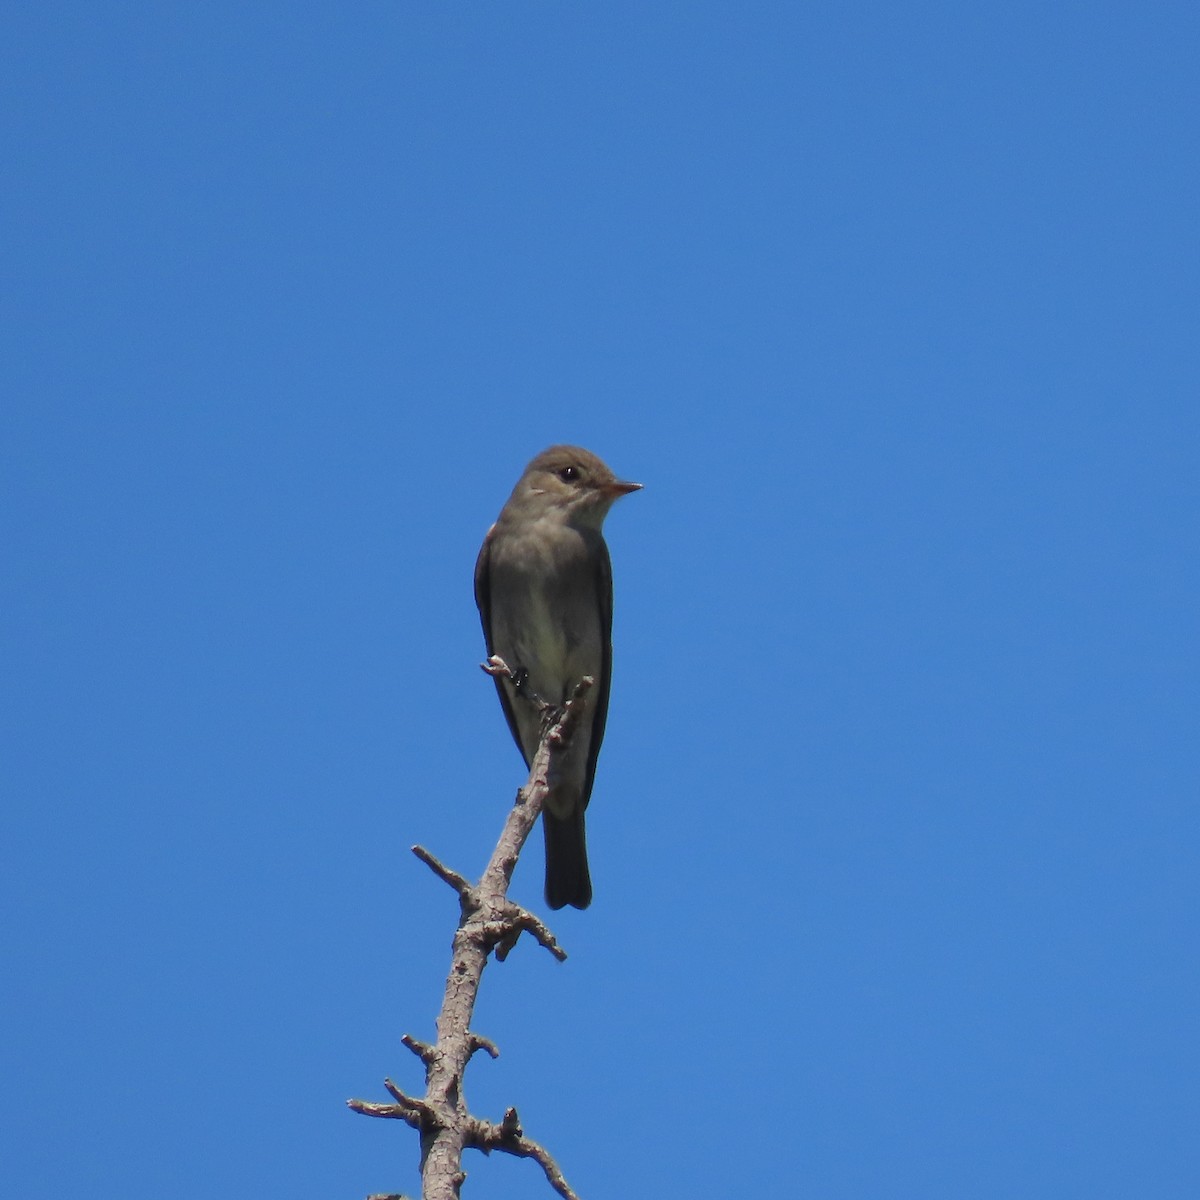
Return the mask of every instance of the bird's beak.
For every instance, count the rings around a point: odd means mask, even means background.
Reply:
[[[612,482],[604,485],[604,491],[615,500],[616,499],[641,489],[643,485],[639,483],[630,482],[618,480]]]

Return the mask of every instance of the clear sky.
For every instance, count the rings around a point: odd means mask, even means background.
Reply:
[[[615,680],[589,825],[596,903],[554,917],[568,963],[527,945],[487,974],[476,1026],[503,1050],[469,1072],[469,1102],[489,1117],[513,1103],[586,1200],[608,1197],[1180,1198],[1200,1196],[1200,852],[1197,624],[1200,425],[1200,11],[1194,3],[425,3],[17,3],[0,27],[0,453],[3,457],[0,1177],[12,1197],[322,1198],[418,1189],[416,1136],[343,1107],[420,1081],[399,1035],[431,1036],[457,910],[453,895],[407,852],[418,841],[465,874],[481,870],[523,771],[481,660],[471,580],[478,545],[528,458],[556,440],[584,444],[646,490],[619,503],[607,525],[616,581]],[[465,1196],[550,1196],[532,1164],[473,1156]],[[518,868],[514,895],[541,911],[541,839]]]

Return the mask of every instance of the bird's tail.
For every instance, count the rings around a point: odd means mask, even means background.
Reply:
[[[568,904],[580,909],[586,909],[592,900],[592,888],[588,867],[583,806],[577,803],[567,816],[556,816],[546,808],[543,812],[546,856],[545,898],[549,908],[557,910]]]

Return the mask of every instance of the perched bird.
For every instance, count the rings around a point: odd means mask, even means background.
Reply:
[[[545,899],[550,908],[586,908],[593,897],[586,852],[584,812],[590,797],[607,715],[611,670],[612,579],[609,553],[601,532],[604,518],[615,501],[642,485],[620,481],[598,457],[583,448],[560,445],[545,450],[530,462],[484,540],[475,569],[475,591],[488,653],[502,658],[514,677],[495,676],[497,691],[511,731],[528,768],[539,746],[544,721],[538,700],[556,709],[564,705],[583,676],[592,676],[595,685],[583,695],[581,718],[565,753],[554,764],[543,814],[546,850]]]

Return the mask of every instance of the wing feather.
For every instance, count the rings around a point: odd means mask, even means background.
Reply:
[[[494,653],[491,614],[490,556],[496,526],[492,525],[486,535],[476,563],[474,579],[475,598],[481,619],[488,656]],[[532,764],[526,757],[514,711],[508,683],[500,676],[492,676],[503,711],[513,737],[528,767]]]
[[[605,730],[611,683],[611,638],[613,607],[613,587],[610,555],[602,538],[598,538],[594,578],[601,628],[601,648],[602,660],[600,674],[593,690],[595,701],[583,795],[583,806],[587,806],[592,790],[597,761]]]

